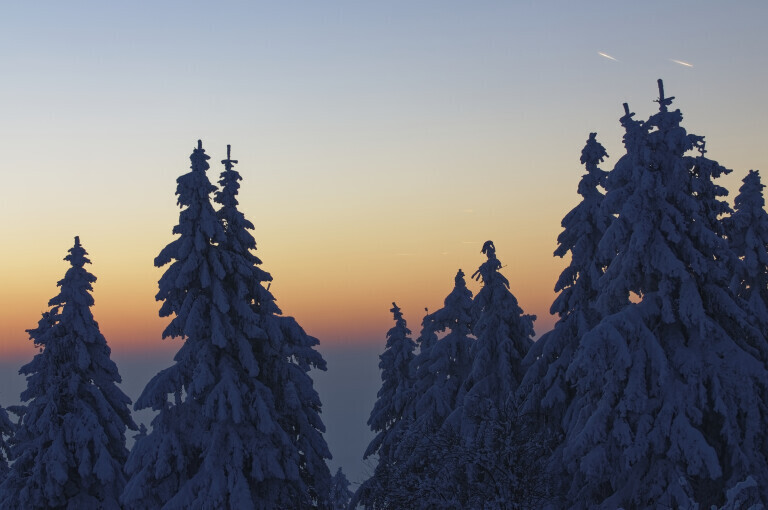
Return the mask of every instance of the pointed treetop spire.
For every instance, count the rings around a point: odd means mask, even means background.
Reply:
[[[624,115],[619,119],[622,126],[628,126],[632,122],[636,122],[633,118],[635,113],[630,111],[628,103],[623,103]]]
[[[238,160],[232,160],[231,157],[231,145],[227,144],[227,157],[226,159],[221,161],[221,163],[225,165],[225,169],[228,171],[233,169],[234,165],[238,163]]]
[[[192,163],[191,169],[194,171],[196,170],[204,172],[210,168],[207,161],[211,157],[206,154],[202,146],[202,142],[199,138],[197,145],[197,148],[195,148],[190,156],[190,160]]]
[[[659,103],[660,107],[660,111],[665,112],[667,111],[667,106],[669,106],[675,98],[673,97],[665,98],[664,94],[663,81],[662,79],[657,79],[659,91],[659,99],[654,101]]]
[[[73,267],[81,267],[92,262],[86,257],[87,253],[82,246],[80,242],[79,236],[75,236],[74,241],[73,247],[68,250],[68,254],[64,258],[65,261],[69,261]]]
[[[464,279],[465,275],[462,270],[463,269],[459,269],[455,277],[455,285],[459,287],[465,287],[466,283]]]
[[[587,169],[590,172],[600,169],[593,168],[598,164],[603,162],[605,158],[609,157],[604,147],[597,141],[596,136],[597,133],[590,133],[589,138],[581,154],[580,161],[582,164],[589,165]]]
[[[400,320],[403,316],[401,312],[401,309],[397,306],[395,302],[393,302],[393,308],[389,311],[393,312],[393,313],[395,320]]]
[[[485,285],[488,285],[495,276],[494,275],[501,277],[499,281],[503,282],[506,287],[509,288],[509,282],[497,272],[502,266],[495,254],[495,247],[492,241],[490,240],[484,243],[481,252],[486,254],[488,260],[484,263],[478,269],[472,276],[472,278],[479,281],[481,278]]]

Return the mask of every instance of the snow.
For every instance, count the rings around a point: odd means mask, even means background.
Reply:
[[[20,397],[26,404],[17,411],[21,417],[10,443],[13,463],[0,485],[0,506],[11,509],[44,508],[119,508],[118,499],[126,482],[122,470],[128,454],[125,444],[125,431],[137,429],[130,415],[130,400],[117,386],[121,379],[116,366],[110,359],[110,350],[90,310],[94,302],[90,293],[96,278],[83,267],[91,262],[76,236],[75,242],[65,259],[72,265],[58,284],[61,292],[49,301],[50,310],[43,313],[37,328],[28,330],[30,337],[43,350],[19,371],[27,377],[27,387]],[[7,426],[7,417],[3,411],[0,424]]]
[[[192,171],[178,178],[179,224],[172,230],[180,236],[163,249],[155,262],[161,267],[170,263],[160,280],[157,299],[163,301],[160,316],[173,316],[163,336],[181,336],[185,342],[174,358],[175,364],[155,375],[137,401],[136,409],[149,408],[159,411],[148,433],[138,438],[125,467],[130,479],[122,497],[123,504],[132,508],[184,508],[213,505],[218,508],[272,508],[278,505],[306,507],[327,505],[331,477],[325,461],[331,456],[322,436],[324,426],[319,416],[321,404],[308,373],[312,369],[325,369],[325,362],[314,348],[319,341],[307,335],[293,318],[282,316],[265,284],[272,276],[256,266],[262,262],[254,255],[253,224],[238,211],[236,198],[241,178],[229,156],[223,163],[225,167],[215,199],[222,207],[215,212],[209,196],[217,189],[207,180],[208,158],[200,143],[191,155]]]

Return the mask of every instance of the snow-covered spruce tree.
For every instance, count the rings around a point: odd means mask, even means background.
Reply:
[[[331,504],[330,510],[347,510],[349,507],[349,503],[354,493],[349,489],[350,483],[340,466],[331,480],[330,500]]]
[[[598,323],[601,315],[595,308],[595,301],[598,295],[598,282],[603,273],[604,265],[597,257],[598,245],[612,218],[605,210],[602,203],[604,196],[599,187],[604,185],[607,173],[597,166],[608,156],[604,148],[596,139],[596,133],[591,133],[581,155],[581,163],[585,165],[587,173],[583,175],[578,186],[578,193],[583,197],[581,202],[565,216],[562,222],[563,231],[558,238],[558,247],[553,254],[562,257],[571,252],[571,262],[562,272],[555,286],[555,291],[560,293],[549,310],[560,317],[553,330],[543,335],[533,346],[526,357],[525,364],[529,366],[519,390],[523,411],[537,427],[547,429],[555,437],[562,434],[561,423],[568,402],[572,395],[572,390],[565,377],[565,372],[580,338]]]
[[[463,401],[463,384],[469,373],[472,361],[470,350],[474,340],[470,335],[472,323],[472,294],[466,285],[463,272],[459,270],[456,275],[454,288],[444,300],[444,307],[426,316],[420,338],[434,338],[431,346],[422,340],[420,352],[412,361],[414,382],[411,403],[413,419],[399,445],[397,455],[402,461],[401,485],[406,489],[408,501],[417,507],[446,506],[445,495],[454,490],[452,477],[460,474],[456,467],[445,465],[446,444],[458,444],[456,430],[442,430],[447,418]],[[447,331],[447,334],[438,340],[436,333]]]
[[[734,203],[734,213],[724,219],[727,235],[731,248],[739,259],[731,281],[731,287],[737,295],[747,303],[747,307],[762,329],[764,336],[768,334],[768,214],[765,210],[765,203],[763,195],[763,185],[758,171],[751,170],[745,178]]]
[[[211,426],[219,414],[242,412],[242,402],[238,402],[239,390],[228,375],[225,382],[221,381],[220,360],[230,342],[228,333],[232,326],[228,315],[231,306],[224,285],[226,274],[222,252],[217,245],[225,241],[224,230],[211,204],[209,196],[215,189],[206,175],[208,157],[199,140],[190,157],[192,170],[177,179],[177,203],[182,208],[178,224],[172,230],[178,236],[161,251],[154,261],[157,268],[171,263],[159,281],[159,291],[155,298],[162,302],[160,317],[173,316],[162,337],[184,338],[184,342],[174,358],[175,363],[157,374],[150,380],[135,405],[136,410],[150,408],[158,412],[152,422],[152,431],[137,440],[126,465],[126,473],[130,478],[121,500],[128,508],[183,508],[206,488],[207,477],[204,447],[210,443]],[[233,472],[233,479],[241,489],[246,480],[238,480]],[[229,445],[233,456],[240,454],[234,446]],[[222,390],[232,391],[231,395],[221,394]],[[211,500],[212,506],[223,502]]]
[[[515,297],[509,290],[509,282],[499,271],[502,266],[495,253],[495,247],[490,240],[483,244],[482,252],[488,257],[473,276],[484,283],[473,302],[472,312],[475,318],[474,332],[476,339],[472,351],[472,366],[465,382],[466,393],[462,406],[461,434],[472,444],[481,445],[486,441],[485,424],[497,414],[514,396],[523,377],[522,361],[533,344],[532,338],[534,334],[533,323],[536,317],[524,314]]]
[[[380,356],[379,367],[381,371],[382,386],[377,394],[377,400],[369,417],[368,424],[372,431],[377,433],[365,451],[364,458],[377,455],[377,464],[371,477],[362,483],[356,492],[351,504],[353,508],[359,503],[370,509],[391,508],[390,498],[398,492],[400,459],[396,458],[396,450],[402,438],[407,432],[407,425],[411,423],[413,417],[407,414],[413,390],[411,364],[414,357],[415,343],[410,337],[411,333],[400,309],[394,302],[392,311],[396,325],[388,331],[385,351]]]
[[[246,229],[253,227],[237,210],[236,194],[240,178],[233,168],[234,161],[226,159],[219,199],[223,206],[218,216],[214,211],[209,196],[215,189],[206,177],[207,157],[199,141],[191,156],[192,171],[178,178],[179,205],[184,208],[174,232],[181,235],[163,250],[156,260],[158,267],[172,261],[159,283],[162,316],[175,315],[163,335],[186,338],[171,367],[154,376],[137,402],[137,408],[150,407],[158,411],[150,433],[138,439],[125,470],[132,476],[123,496],[124,505],[134,508],[251,508],[310,507],[316,504],[303,482],[301,454],[297,449],[294,436],[281,425],[277,398],[264,381],[272,363],[258,358],[253,340],[266,337],[259,311],[268,297],[260,283],[270,277],[255,266],[259,260],[248,251],[256,246]]]
[[[515,394],[523,377],[522,360],[532,346],[534,316],[524,314],[510,290],[508,281],[499,271],[501,267],[492,242],[487,240],[482,249],[488,258],[473,276],[482,280],[483,286],[473,301],[474,333],[476,339],[472,347],[472,365],[464,385],[465,393],[462,404],[447,420],[452,423],[460,418],[460,458],[457,465],[466,466],[467,474],[465,483],[454,488],[459,495],[452,499],[461,501],[466,508],[509,508],[533,506],[538,494],[538,469],[531,460],[517,425],[517,405]]]
[[[283,472],[292,474],[284,478],[282,491],[264,492],[276,495],[285,492],[282,498],[273,502],[303,507],[318,506],[323,507],[328,504],[331,476],[325,460],[332,457],[322,434],[326,430],[320,417],[321,403],[308,372],[312,369],[326,370],[326,363],[314,347],[320,342],[305,332],[293,317],[282,316],[273,296],[263,284],[272,280],[271,275],[258,267],[262,263],[253,253],[257,245],[250,232],[254,227],[238,209],[237,196],[241,177],[234,167],[235,161],[230,159],[228,145],[228,159],[223,161],[225,168],[219,181],[221,187],[214,200],[221,205],[218,214],[225,226],[226,241],[223,245],[228,256],[228,268],[227,289],[234,292],[233,301],[239,303],[247,302],[249,310],[241,312],[250,318],[255,312],[256,330],[250,324],[246,331],[259,367],[257,381],[273,393],[276,423],[290,442],[288,449],[281,447],[282,453],[273,456],[291,463],[283,467]],[[299,479],[294,479],[294,473],[298,473]]]
[[[728,491],[756,479],[764,502],[768,499],[768,444],[764,425],[768,419],[768,373],[749,346],[762,339],[728,288],[728,265],[732,255],[724,239],[718,235],[712,212],[725,207],[718,201],[724,190],[711,182],[726,170],[705,157],[686,154],[701,146],[702,138],[687,134],[681,126],[682,113],[667,109],[673,98],[665,98],[660,80],[660,111],[644,123],[643,148],[633,155],[632,183],[616,218],[606,232],[600,250],[614,257],[601,280],[598,307],[604,318],[593,330],[584,335],[565,375],[575,390],[564,419],[565,441],[562,451],[570,507],[581,508],[707,507],[724,505]],[[639,298],[614,312],[615,303],[624,303],[632,292]],[[608,190],[606,197],[626,191],[626,186]]]
[[[472,292],[467,288],[463,271],[459,269],[454,279],[454,288],[444,300],[444,306],[428,316],[424,321],[429,323],[432,333],[449,331],[446,335],[434,341],[428,349],[422,348],[414,361],[416,369],[414,373],[414,408],[418,411],[414,431],[419,435],[424,436],[441,428],[448,416],[459,406],[463,399],[463,384],[467,377],[471,368],[472,360],[470,353],[474,340],[471,336],[472,325]]]
[[[37,328],[28,330],[31,339],[42,350],[19,372],[27,376],[27,388],[20,397],[26,404],[12,442],[12,457],[14,461],[0,487],[0,507],[7,509],[44,509],[119,508],[118,498],[125,484],[123,466],[128,455],[125,443],[125,429],[137,429],[130,415],[130,400],[117,386],[121,379],[116,366],[110,358],[110,350],[91,312],[94,301],[90,293],[96,278],[83,267],[90,262],[78,236],[65,259],[72,265],[59,283],[60,293],[49,301],[50,311],[43,314]]]
[[[438,327],[429,311],[425,308],[426,313],[422,321],[422,327],[420,333],[415,342],[416,348],[410,363],[410,376],[411,382],[410,395],[402,415],[406,418],[398,424],[402,433],[407,430],[407,434],[402,434],[401,438],[392,454],[394,458],[400,459],[403,461],[398,463],[398,468],[402,471],[400,477],[406,477],[406,462],[415,446],[416,436],[411,433],[414,428],[419,410],[417,404],[420,397],[434,382],[434,378],[429,374],[424,365],[433,346],[438,340],[437,331]],[[419,374],[422,379],[418,385],[415,383]]]

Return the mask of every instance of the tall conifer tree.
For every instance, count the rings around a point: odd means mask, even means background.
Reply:
[[[620,205],[617,218],[607,230],[599,249],[610,262],[600,283],[599,310],[605,318],[583,337],[565,375],[575,390],[564,421],[565,439],[562,452],[570,504],[576,508],[665,506],[682,507],[724,505],[728,491],[755,483],[768,488],[767,441],[764,424],[768,418],[768,373],[749,347],[762,339],[728,288],[730,251],[715,222],[716,212],[728,208],[719,199],[726,192],[711,181],[727,171],[712,160],[686,153],[704,146],[701,138],[686,133],[679,110],[668,110],[673,98],[665,97],[660,80],[659,112],[642,125],[623,185],[609,188],[605,202]],[[636,302],[627,303],[630,292],[637,296]],[[626,303],[615,311],[616,303]]]
[[[117,509],[119,496],[125,484],[123,466],[128,455],[125,443],[125,431],[137,429],[130,415],[130,400],[117,386],[121,379],[116,366],[110,358],[110,350],[89,308],[95,303],[91,294],[96,277],[83,267],[91,262],[76,236],[75,242],[65,259],[71,266],[58,284],[61,292],[49,301],[50,311],[44,313],[36,328],[28,331],[30,338],[42,350],[19,372],[27,376],[27,388],[20,396],[26,404],[12,443],[12,456],[14,461],[7,476],[0,486],[0,507],[7,509],[88,508]]]
[[[323,477],[324,459],[330,456],[321,435],[319,447],[305,440],[306,432],[293,429],[284,414],[288,390],[308,408],[316,403],[293,388],[291,378],[281,374],[292,373],[282,331],[270,332],[271,324],[282,318],[267,319],[278,311],[273,298],[261,283],[272,278],[256,266],[261,263],[251,250],[255,248],[250,222],[236,209],[240,176],[228,154],[216,198],[223,208],[216,214],[208,197],[216,188],[206,179],[207,158],[200,143],[191,156],[192,171],[178,178],[179,205],[185,208],[174,231],[181,235],[158,256],[157,265],[173,261],[160,281],[161,315],[175,314],[164,334],[184,337],[186,341],[175,358],[176,364],[153,377],[136,405],[160,410],[150,433],[138,440],[126,469],[132,476],[122,501],[135,508],[183,508],[212,506],[218,508],[326,507],[330,475]],[[322,468],[307,464],[306,458],[317,459],[310,446],[321,452]],[[322,429],[322,422],[307,420],[317,435]],[[270,343],[277,350],[268,356],[264,345]],[[277,377],[288,389],[272,384]],[[173,403],[167,400],[168,393],[174,396]]]
[[[330,475],[324,461],[330,455],[320,433],[319,398],[306,390],[308,364],[295,368],[288,358],[295,349],[285,340],[302,337],[286,335],[283,331],[293,332],[291,318],[273,317],[279,312],[271,294],[261,285],[272,278],[258,267],[261,262],[254,254],[253,226],[236,207],[240,176],[234,169],[235,162],[227,155],[216,199],[223,207],[215,214],[209,196],[215,189],[206,176],[208,158],[199,142],[191,157],[193,171],[178,178],[179,205],[183,207],[175,233],[180,234],[155,260],[161,266],[173,261],[160,281],[161,315],[175,315],[164,334],[185,339],[173,366],[154,376],[136,405],[159,410],[151,432],[138,440],[127,466],[131,479],[122,501],[133,508],[185,508],[211,505],[217,508],[327,507]],[[291,418],[308,424],[302,430],[292,426]],[[310,411],[299,415],[302,405]],[[323,366],[321,357],[313,366]]]

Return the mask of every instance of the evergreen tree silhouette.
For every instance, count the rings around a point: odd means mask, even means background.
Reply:
[[[350,483],[340,467],[339,467],[335,475],[332,477],[330,498],[331,504],[331,510],[347,510],[349,507],[349,503],[353,495],[352,491],[349,488]]]
[[[385,351],[380,356],[379,367],[381,371],[382,386],[377,394],[377,400],[371,412],[368,423],[372,431],[377,433],[365,451],[364,459],[377,454],[377,464],[372,475],[357,490],[351,504],[352,509],[359,503],[370,509],[390,508],[391,493],[397,492],[399,461],[395,453],[412,418],[409,414],[409,406],[413,391],[411,364],[414,358],[415,343],[410,337],[410,331],[399,307],[393,302],[392,312],[396,325],[388,331]]]
[[[666,97],[659,79],[659,111],[637,127],[642,135],[633,137],[634,146],[618,178],[620,185],[610,186],[604,202],[618,208],[618,217],[608,228],[598,248],[610,262],[601,280],[597,308],[604,318],[582,338],[565,374],[574,391],[563,421],[565,436],[561,454],[568,501],[573,508],[612,507],[708,507],[725,505],[728,492],[758,482],[764,502],[768,485],[767,442],[764,424],[768,418],[768,373],[752,347],[764,340],[728,287],[732,253],[719,232],[722,228],[715,216],[728,208],[720,199],[726,191],[712,182],[727,170],[703,156],[703,138],[688,134],[681,125],[682,113],[668,110],[673,98]],[[627,302],[631,293],[637,296],[636,302]],[[686,154],[699,149],[699,156]]]
[[[123,496],[123,503],[133,508],[183,508],[212,506],[218,508],[326,507],[330,475],[322,477],[322,470],[305,462],[313,453],[304,441],[305,431],[292,430],[281,412],[287,390],[304,397],[295,387],[278,389],[271,385],[274,371],[291,372],[282,337],[276,338],[264,316],[280,312],[262,283],[272,278],[257,267],[260,262],[251,251],[256,245],[248,230],[254,227],[236,208],[240,176],[228,154],[216,199],[223,205],[217,215],[209,199],[215,189],[206,176],[208,158],[200,142],[191,155],[192,171],[178,178],[179,205],[184,208],[174,232],[181,235],[165,248],[155,261],[160,266],[172,262],[159,282],[162,315],[175,315],[163,335],[184,337],[184,343],[175,358],[175,364],[153,377],[137,402],[137,408],[150,407],[160,412],[152,423],[152,431],[138,439],[125,470],[132,476]],[[261,345],[273,339],[283,364],[264,357]],[[320,442],[321,460],[330,456],[324,442]],[[319,419],[310,423],[318,435],[323,426]],[[302,401],[308,407],[315,403],[309,399]]]
[[[31,339],[41,350],[30,363],[21,368],[20,373],[27,376],[27,388],[20,396],[25,404],[19,424],[11,441],[11,455],[14,461],[0,487],[0,507],[8,509],[81,508],[119,509],[118,498],[125,484],[123,466],[128,455],[125,443],[125,429],[137,430],[129,410],[130,400],[117,386],[121,379],[116,366],[110,358],[110,350],[90,310],[94,302],[91,293],[96,277],[83,267],[91,262],[77,237],[65,259],[71,266],[58,284],[61,292],[49,301],[50,311],[43,313],[37,328],[28,330]]]
[[[444,300],[444,306],[424,318],[421,338],[435,338],[432,346],[422,341],[420,351],[412,363],[414,382],[411,403],[413,419],[398,445],[397,456],[401,461],[401,487],[406,496],[406,500],[417,506],[424,508],[447,505],[446,496],[455,492],[455,487],[463,473],[462,467],[446,460],[452,456],[446,451],[456,445],[457,432],[455,424],[447,423],[448,418],[462,404],[464,396],[464,385],[472,366],[471,349],[475,339],[471,337],[472,319],[472,292],[467,288],[463,271],[459,270],[454,279],[454,288]],[[445,335],[438,339],[436,333],[448,331]]]
[[[763,195],[763,185],[758,171],[751,170],[745,178],[734,201],[735,207],[732,215],[724,219],[725,227],[730,246],[738,260],[733,271],[730,286],[738,297],[746,302],[746,306],[763,333],[763,337],[768,337],[768,214],[765,210],[765,203]],[[768,354],[764,345],[758,350],[762,351],[761,357],[768,363]]]
[[[536,317],[524,314],[515,297],[509,290],[509,282],[499,271],[502,266],[496,255],[495,247],[491,241],[486,241],[481,252],[487,255],[487,261],[483,263],[473,276],[483,281],[483,286],[474,299],[472,310],[474,317],[474,334],[476,338],[472,351],[472,366],[465,383],[465,394],[461,411],[462,415],[461,432],[467,442],[477,446],[489,444],[491,437],[487,426],[512,399],[524,376],[522,360],[533,345],[532,338],[534,334],[533,323]]]
[[[225,241],[224,230],[211,204],[209,196],[215,189],[206,175],[208,157],[199,140],[190,157],[191,171],[177,178],[178,205],[182,208],[178,223],[172,231],[179,236],[166,246],[155,259],[155,266],[160,267],[170,264],[159,281],[159,291],[155,298],[163,302],[159,312],[162,317],[173,316],[162,336],[182,338],[184,342],[174,358],[174,364],[155,375],[146,386],[135,405],[136,410],[149,408],[158,412],[152,422],[151,432],[138,439],[125,466],[130,479],[122,498],[123,505],[133,508],[183,508],[205,484],[204,449],[216,409],[212,404],[218,399],[218,363],[222,352],[228,345],[227,331],[230,306],[224,287],[225,261],[218,244]]]

